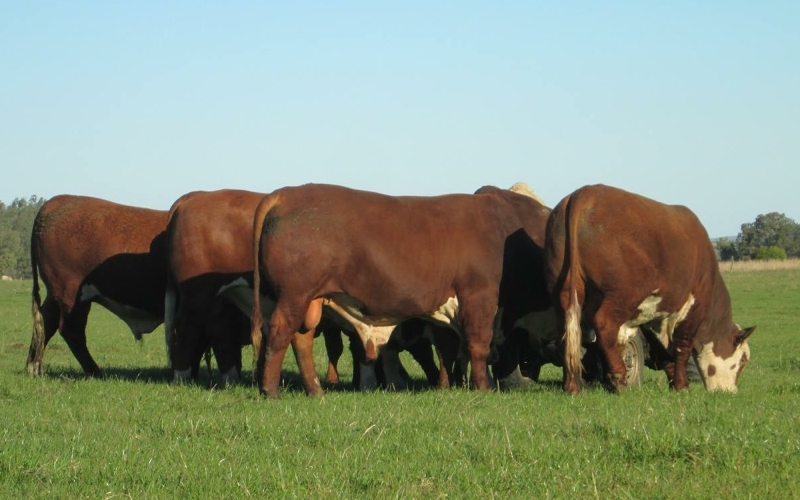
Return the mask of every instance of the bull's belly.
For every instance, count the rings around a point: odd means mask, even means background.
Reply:
[[[363,314],[364,305],[349,295],[341,293],[328,298],[324,303],[327,309],[331,310],[356,332],[365,348],[371,342],[378,350],[386,344],[395,328],[410,317],[387,317],[367,316]],[[460,330],[457,325],[456,319],[458,315],[458,301],[456,297],[452,297],[434,311],[420,314],[412,317],[423,318],[453,329],[460,334]]]
[[[152,332],[156,328],[163,322],[164,318],[156,315],[149,311],[122,303],[105,295],[94,285],[90,284],[86,284],[81,289],[80,300],[84,302],[95,302],[101,305],[107,309],[125,322],[131,330],[136,339],[140,339],[143,334]]]

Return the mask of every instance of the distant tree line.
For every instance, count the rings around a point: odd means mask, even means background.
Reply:
[[[781,260],[800,257],[800,224],[778,212],[771,212],[766,214],[758,215],[754,222],[742,224],[740,233],[735,239],[723,238],[717,242],[717,250],[722,261],[759,259],[757,260],[776,259]]]
[[[0,275],[9,276],[15,279],[32,278],[30,259],[30,239],[33,222],[38,211],[46,200],[34,195],[27,199],[17,198],[9,206],[0,201]]]

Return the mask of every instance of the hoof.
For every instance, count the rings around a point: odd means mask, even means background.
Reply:
[[[34,376],[41,376],[44,374],[41,362],[35,362],[31,363],[28,363],[26,368],[29,375]]]
[[[271,390],[267,388],[261,386],[260,390],[260,394],[266,398],[269,399],[275,400],[279,400],[280,398],[280,394],[278,390]]]

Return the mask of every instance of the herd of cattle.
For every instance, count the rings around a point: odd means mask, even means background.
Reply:
[[[313,362],[314,335],[324,335],[329,361],[327,381],[338,382],[337,362],[343,351],[342,334],[349,338],[354,360],[354,385],[365,388],[380,383],[401,388],[408,381],[397,352],[409,349],[431,383],[440,387],[466,383],[479,390],[512,387],[537,377],[544,345],[557,346],[555,363],[563,365],[563,390],[578,393],[584,379],[582,355],[588,349],[600,355],[603,384],[616,392],[628,384],[622,346],[642,328],[650,331],[649,354],[653,366],[664,370],[672,389],[688,388],[687,365],[693,357],[707,390],[734,391],[750,354],[747,339],[754,328],[741,329],[733,323],[730,297],[719,271],[713,245],[697,217],[685,207],[667,205],[605,185],[584,186],[550,209],[522,182],[507,190],[486,185],[473,194],[397,197],[331,185],[312,184],[281,188],[267,195],[237,190],[186,193],[166,212],[126,206],[95,198],[61,195],[47,201],[36,216],[31,238],[33,332],[27,364],[30,374],[43,374],[43,351],[57,329],[88,376],[102,373],[87,349],[85,330],[91,303],[99,303],[124,320],[138,339],[164,322],[168,357],[174,381],[196,378],[204,352],[213,351],[224,385],[241,378],[242,346],[253,345],[254,375],[263,395],[278,397],[284,356],[291,344],[306,393],[317,397],[323,393]],[[39,277],[46,287],[46,299],[41,301]]]

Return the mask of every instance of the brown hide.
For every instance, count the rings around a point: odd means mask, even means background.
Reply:
[[[127,321],[137,337],[154,329],[163,320],[166,271],[164,236],[168,212],[121,205],[92,197],[61,195],[46,201],[36,216],[31,237],[31,254],[34,280],[33,299],[34,332],[27,362],[28,372],[41,375],[44,348],[58,329],[87,375],[100,375],[100,369],[89,353],[86,345],[85,328],[91,302],[101,303]],[[38,275],[45,286],[48,295],[42,304],[40,297]],[[90,287],[96,288],[102,296],[89,296]],[[115,304],[128,307],[125,311],[114,311]]]
[[[192,376],[196,376],[202,353],[209,344],[213,348],[221,374],[228,374],[231,368],[236,368],[236,375],[241,376],[241,346],[250,343],[249,321],[245,332],[241,330],[240,312],[225,304],[227,300],[217,295],[220,290],[239,280],[241,286],[252,287],[253,256],[251,247],[253,215],[259,202],[265,195],[241,190],[221,190],[210,192],[194,192],[184,195],[173,204],[167,229],[167,236],[170,272],[169,288],[177,294],[175,318],[170,322],[175,330],[167,333],[172,337],[172,359],[176,374],[190,370]],[[312,352],[294,352],[302,360],[301,373],[309,395],[319,396],[321,391],[312,360]],[[299,335],[294,342],[300,349],[308,344]],[[327,344],[332,336],[325,336]]]
[[[254,276],[257,289],[263,276],[261,291],[277,298],[276,308],[270,319],[267,346],[263,348],[264,372],[260,389],[270,396],[278,396],[279,370],[291,335],[300,328],[309,305],[316,299],[349,297],[360,302],[362,315],[373,321],[395,324],[407,318],[428,316],[454,296],[460,301],[458,323],[464,333],[472,367],[472,383],[482,390],[490,389],[486,369],[492,336],[492,322],[498,307],[507,241],[515,235],[523,233],[528,240],[541,233],[548,213],[537,201],[517,194],[499,190],[473,195],[450,195],[431,197],[394,197],[336,186],[314,184],[281,189],[267,196],[258,207],[254,223],[254,254],[260,273]],[[253,337],[260,336],[261,318],[259,308],[254,306]],[[520,206],[527,206],[525,220],[520,217]]]
[[[236,379],[241,373],[241,346],[249,342],[249,321],[243,324],[239,318],[242,314],[216,294],[223,288],[237,281],[243,286],[252,287],[253,262],[251,248],[253,212],[264,194],[240,190],[220,190],[211,192],[198,191],[186,194],[173,203],[167,228],[167,241],[169,268],[168,292],[176,295],[173,303],[176,309],[166,312],[175,316],[167,323],[167,335],[171,345],[171,357],[176,375],[191,370],[192,376],[196,376],[199,361],[209,343],[214,350],[221,375],[226,376],[232,368],[236,369]]]
[[[677,314],[693,296],[694,302],[684,319],[676,325],[667,349],[675,360],[667,363],[666,370],[672,387],[679,390],[688,386],[686,367],[689,355],[713,344],[713,356],[738,362],[735,352],[748,349],[742,332],[732,323],[730,298],[719,271],[714,249],[705,230],[695,215],[686,207],[666,205],[619,189],[601,185],[583,187],[561,201],[553,211],[548,222],[545,252],[545,273],[548,286],[556,303],[561,329],[565,330],[566,358],[564,369],[564,390],[577,393],[580,378],[579,329],[570,327],[570,311],[576,313],[572,317],[584,328],[594,328],[608,364],[609,382],[616,389],[625,379],[625,369],[617,336],[622,325],[643,317],[640,308],[646,299],[657,302],[656,315]],[[739,371],[748,357],[744,354]]]

